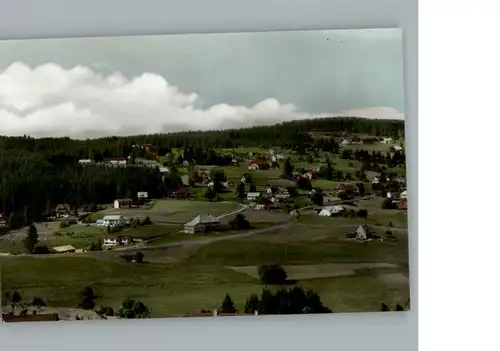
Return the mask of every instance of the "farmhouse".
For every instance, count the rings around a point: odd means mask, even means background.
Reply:
[[[407,190],[405,190],[400,194],[400,198],[403,200],[407,200],[408,195],[407,194]]]
[[[250,160],[248,163],[248,169],[255,170],[266,170],[270,168],[270,166],[268,162],[264,160],[260,159],[256,159],[254,160]]]
[[[153,168],[158,166],[158,163],[154,160],[150,160],[143,158],[135,158],[135,163],[141,165],[148,167]]]
[[[406,202],[398,202],[397,205],[397,209],[400,210],[406,210],[404,211],[408,210],[408,206]]]
[[[69,204],[58,204],[55,209],[56,215],[56,217],[60,218],[64,217],[68,217],[70,214],[71,208]]]
[[[334,216],[339,214],[345,209],[341,206],[336,205],[334,206],[328,206],[323,208],[318,214],[320,216],[328,217],[330,216]]]
[[[137,193],[137,198],[141,200],[145,200],[148,199],[148,192],[142,191],[138,192]]]
[[[179,199],[182,198],[186,198],[188,194],[188,189],[185,187],[181,187],[179,188],[173,192],[171,196]]]
[[[126,207],[131,207],[133,203],[133,200],[129,198],[124,198],[120,199],[116,199],[114,202],[114,208],[116,209]]]
[[[66,245],[62,246],[52,247],[52,251],[53,251],[56,253],[66,253],[75,252],[76,250],[76,248],[71,245]]]
[[[190,234],[206,232],[212,229],[221,223],[217,218],[216,218],[209,214],[204,215],[199,215],[189,222],[185,224],[185,233],[190,233]]]
[[[261,197],[261,193],[259,192],[249,192],[246,197],[248,201],[254,201],[260,198]]]
[[[374,137],[362,137],[360,141],[361,144],[376,144],[374,143],[378,142],[378,138]]]
[[[8,222],[6,217],[1,214],[0,215],[0,228],[5,227],[9,226],[8,225]]]
[[[129,237],[106,237],[104,240],[103,244],[107,246],[127,245],[133,241],[133,238]]]
[[[100,223],[103,223],[100,225],[105,226],[114,226],[125,225],[126,223],[126,221],[124,217],[120,215],[110,215],[103,217],[103,218]]]
[[[116,166],[125,166],[127,165],[127,161],[126,158],[120,157],[118,158],[106,158],[104,159],[104,163],[109,165]]]
[[[368,227],[369,226],[363,225],[361,226],[359,226],[356,230],[356,239],[361,240],[367,240],[369,237],[370,233]]]

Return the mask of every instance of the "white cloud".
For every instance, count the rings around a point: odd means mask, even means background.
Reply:
[[[102,76],[86,67],[78,66],[67,70],[55,64],[46,64],[33,68],[21,62],[16,62],[9,66],[0,76],[0,135],[67,136],[78,138],[112,135],[128,135],[189,130],[201,130],[272,124],[283,121],[313,117],[307,113],[298,111],[294,105],[281,103],[271,98],[262,101],[250,107],[219,104],[203,109],[196,108],[195,103],[200,99],[196,93],[183,93],[160,76],[149,72],[130,80],[118,73],[108,76]],[[325,113],[320,116],[330,116],[341,115],[380,118],[404,118],[399,111],[386,107],[347,110],[340,113]]]

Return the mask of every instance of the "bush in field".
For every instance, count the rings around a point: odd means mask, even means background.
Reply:
[[[149,216],[148,216],[142,221],[141,225],[149,225],[153,224]]]
[[[144,258],[144,254],[141,252],[139,251],[134,254],[134,258],[133,260],[137,263],[142,263]]]
[[[250,223],[243,214],[237,214],[233,220],[229,221],[229,226],[234,230],[246,229],[250,228]]]
[[[368,214],[368,211],[365,209],[359,209],[357,213],[357,217],[363,218],[367,218]]]
[[[270,265],[263,265],[259,267],[258,272],[261,282],[265,284],[279,285],[285,283],[287,276],[286,272],[282,266],[275,264]]]

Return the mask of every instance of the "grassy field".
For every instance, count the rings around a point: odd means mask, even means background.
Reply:
[[[321,269],[316,265],[327,264],[388,262],[397,266],[381,273],[375,270],[362,269],[354,275],[338,277],[315,277],[299,280],[296,284],[314,290],[319,293],[325,305],[338,312],[347,312],[377,310],[383,301],[389,304],[404,303],[408,298],[408,286],[397,279],[398,275],[408,276],[407,239],[405,232],[397,233],[397,240],[363,244],[345,239],[345,234],[363,222],[358,219],[328,218],[304,215],[297,224],[286,230],[276,230],[245,238],[220,241],[204,246],[153,251],[145,251],[145,264],[126,264],[82,256],[36,257],[1,257],[3,292],[18,289],[25,298],[36,296],[43,298],[50,306],[75,307],[80,301],[79,291],[85,286],[91,286],[100,297],[96,301],[97,305],[110,305],[116,308],[126,296],[141,300],[149,306],[156,317],[179,316],[205,308],[218,308],[226,292],[230,294],[239,309],[243,308],[246,299],[252,293],[258,293],[263,287],[258,280],[244,273],[235,271],[229,267],[256,266],[265,263],[279,263],[285,265],[301,265],[289,268],[291,273],[304,271],[304,265],[313,265],[308,269]],[[157,239],[155,243],[166,243],[181,240],[196,240],[200,237],[170,234]],[[180,254],[177,250],[188,250],[183,254],[185,259],[168,265],[167,257]],[[286,217],[265,213],[270,217],[261,219],[263,223],[279,222]],[[247,212],[247,219],[259,214]]]

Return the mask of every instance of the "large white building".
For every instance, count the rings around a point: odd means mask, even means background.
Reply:
[[[116,226],[125,225],[126,221],[124,217],[120,215],[109,215],[104,217],[99,221],[97,223],[102,226]]]
[[[191,234],[205,232],[210,230],[220,224],[220,220],[209,214],[205,215],[199,215],[189,222],[185,224],[184,228],[185,233],[189,233]]]

